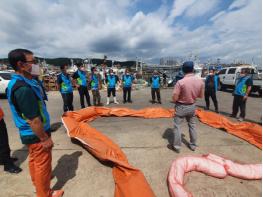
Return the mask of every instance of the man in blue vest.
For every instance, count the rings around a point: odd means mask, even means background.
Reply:
[[[100,93],[99,91],[101,83],[101,80],[100,73],[98,72],[96,67],[92,67],[91,69],[90,84],[92,92],[93,98],[93,105],[96,106],[102,106]]]
[[[31,51],[24,49],[15,49],[8,53],[8,60],[15,72],[12,76],[12,78],[8,85],[7,95],[13,118],[16,126],[19,130],[19,132],[22,143],[27,145],[29,150],[29,166],[31,178],[36,190],[36,195],[39,197],[57,197],[62,196],[64,192],[62,190],[52,191],[50,187],[51,177],[51,172],[52,168],[51,163],[52,157],[51,152],[53,145],[50,132],[50,118],[38,84],[35,80],[32,80],[32,69],[35,65],[34,55]]]
[[[87,78],[87,74],[84,65],[82,63],[78,63],[77,65],[78,69],[73,75],[72,78],[74,79],[73,81],[75,85],[78,89],[80,97],[81,108],[85,108],[84,100],[84,96],[86,97],[86,101],[89,107],[90,106],[91,106],[90,100],[90,96],[88,90],[87,83],[88,85]]]
[[[157,96],[158,103],[161,104],[160,88],[161,80],[161,79],[159,75],[157,70],[154,70],[153,76],[150,78],[151,88],[152,104],[156,103],[155,98],[156,98],[155,95]]]
[[[63,108],[64,112],[68,111],[72,111],[74,110],[73,105],[73,90],[72,85],[71,78],[67,72],[67,64],[66,66],[65,64],[60,66],[61,72],[58,76],[57,79],[58,88],[62,96],[63,102]]]
[[[211,66],[210,68],[209,66],[209,74],[206,78],[205,83],[205,93],[206,109],[209,110],[210,104],[209,98],[211,97],[214,104],[216,113],[218,113],[218,104],[217,100],[216,93],[218,89],[219,79],[218,75],[215,74],[215,68]]]
[[[122,77],[123,87],[123,103],[130,102],[128,103],[132,103],[131,96],[132,82],[133,84],[134,78],[130,73],[128,69],[127,70],[126,68],[125,73]],[[127,96],[127,92],[128,94],[128,99]]]
[[[237,81],[234,92],[234,98],[233,102],[232,111],[231,117],[232,117],[236,118],[238,111],[239,107],[240,109],[240,116],[238,120],[241,121],[243,121],[245,117],[246,107],[246,102],[249,94],[253,85],[253,82],[250,76],[248,75],[250,71],[248,68],[244,68],[241,70],[240,77]]]
[[[114,102],[115,104],[119,104],[118,100],[117,102],[116,93],[116,85],[119,81],[119,79],[117,75],[116,76],[111,68],[109,71],[109,73],[106,77],[107,91],[107,100],[106,104],[109,105],[110,101],[110,99],[111,93],[114,98]]]

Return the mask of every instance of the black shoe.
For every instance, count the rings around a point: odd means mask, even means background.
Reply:
[[[162,104],[162,102],[160,101],[157,102],[160,104]]]
[[[123,100],[123,104],[125,104],[127,102]]]
[[[154,104],[157,102],[154,100],[151,101],[153,105]]]
[[[215,112],[219,114],[218,108],[217,110],[216,108]]]
[[[209,110],[209,107],[205,107],[205,110]]]
[[[8,163],[10,164],[5,164],[4,167],[4,171],[14,174],[17,174],[21,172],[22,170],[22,169],[12,163]]]
[[[180,153],[180,149],[175,148],[173,145],[169,144],[168,143],[167,148],[177,153]]]
[[[128,103],[132,103],[132,100],[128,100]]]
[[[197,146],[191,146],[189,143],[188,147],[191,151],[195,151],[196,147]]]
[[[236,118],[236,115],[231,114],[229,117]]]

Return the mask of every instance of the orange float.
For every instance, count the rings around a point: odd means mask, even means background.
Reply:
[[[136,110],[125,108],[88,107],[80,110],[65,113],[62,117],[62,121],[67,130],[69,137],[74,138],[82,142],[86,149],[92,154],[100,160],[105,161],[111,161],[114,165],[112,170],[115,183],[115,197],[136,197],[141,196],[148,197],[155,196],[150,186],[141,171],[130,165],[125,155],[117,144],[97,130],[86,123],[87,122],[92,121],[101,116],[107,117],[110,116],[122,117],[126,116],[148,118],[170,118],[174,116],[174,109],[154,108],[148,108]],[[233,123],[222,116],[214,113],[201,110],[197,110],[196,113],[200,120],[205,123],[216,128],[224,128],[230,133],[244,139],[260,148],[262,147],[261,134],[262,136],[261,126],[251,123]]]

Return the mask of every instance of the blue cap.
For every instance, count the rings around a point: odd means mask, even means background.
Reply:
[[[193,72],[194,68],[194,64],[193,61],[187,61],[183,63],[182,69],[184,73],[188,73]]]
[[[209,66],[209,70],[216,70],[214,66]]]

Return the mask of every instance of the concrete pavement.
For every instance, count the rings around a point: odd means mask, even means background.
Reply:
[[[197,119],[198,139],[198,149],[194,152],[190,151],[184,144],[180,154],[175,153],[166,147],[172,136],[173,123],[172,119],[145,119],[125,117],[121,118],[111,117],[106,118],[99,118],[90,124],[109,137],[117,144],[119,145],[127,156],[130,163],[141,170],[144,174],[156,195],[162,197],[169,196],[166,180],[169,168],[173,160],[179,156],[190,155],[197,155],[209,153],[217,154],[242,163],[257,163],[261,162],[261,150],[240,139],[221,130],[215,129],[201,123]],[[114,185],[111,168],[102,164],[86,151],[78,145],[72,144],[65,132],[65,128],[61,126],[62,102],[61,95],[57,92],[49,92],[48,108],[50,113],[53,126],[59,128],[52,134],[55,145],[53,151],[53,161],[54,177],[52,181],[52,186],[59,188],[63,187],[65,191],[65,197],[110,197],[114,195]],[[5,119],[8,128],[10,145],[12,150],[12,154],[19,158],[18,164],[22,167],[23,172],[17,175],[12,175],[3,172],[3,167],[0,165],[0,196],[20,196],[29,197],[34,196],[34,189],[31,183],[27,163],[27,148],[21,144],[17,131],[12,120],[8,104],[6,99],[1,99],[0,102],[5,114]],[[186,188],[196,196],[261,196],[261,181],[247,181],[231,177],[224,179],[218,179],[195,172],[191,172],[185,176]],[[133,104],[110,105],[110,107],[118,107],[122,106],[137,109],[160,106],[150,104],[150,88],[132,92]],[[257,97],[249,97],[247,104],[247,119],[252,121],[259,122],[261,118],[261,107],[262,99]],[[218,92],[219,108],[222,114],[226,115],[231,113],[232,101],[233,98],[230,92]],[[174,107],[170,100],[171,100],[172,89],[162,89],[161,92],[163,107],[170,108]],[[78,92],[74,92],[74,108],[79,110],[80,106]],[[182,127],[186,140],[189,141],[188,128],[185,122]],[[205,105],[204,100],[199,100],[197,104],[201,107]],[[120,102],[122,100],[122,93],[118,91],[117,96]],[[105,104],[105,92],[102,92],[102,100]]]

